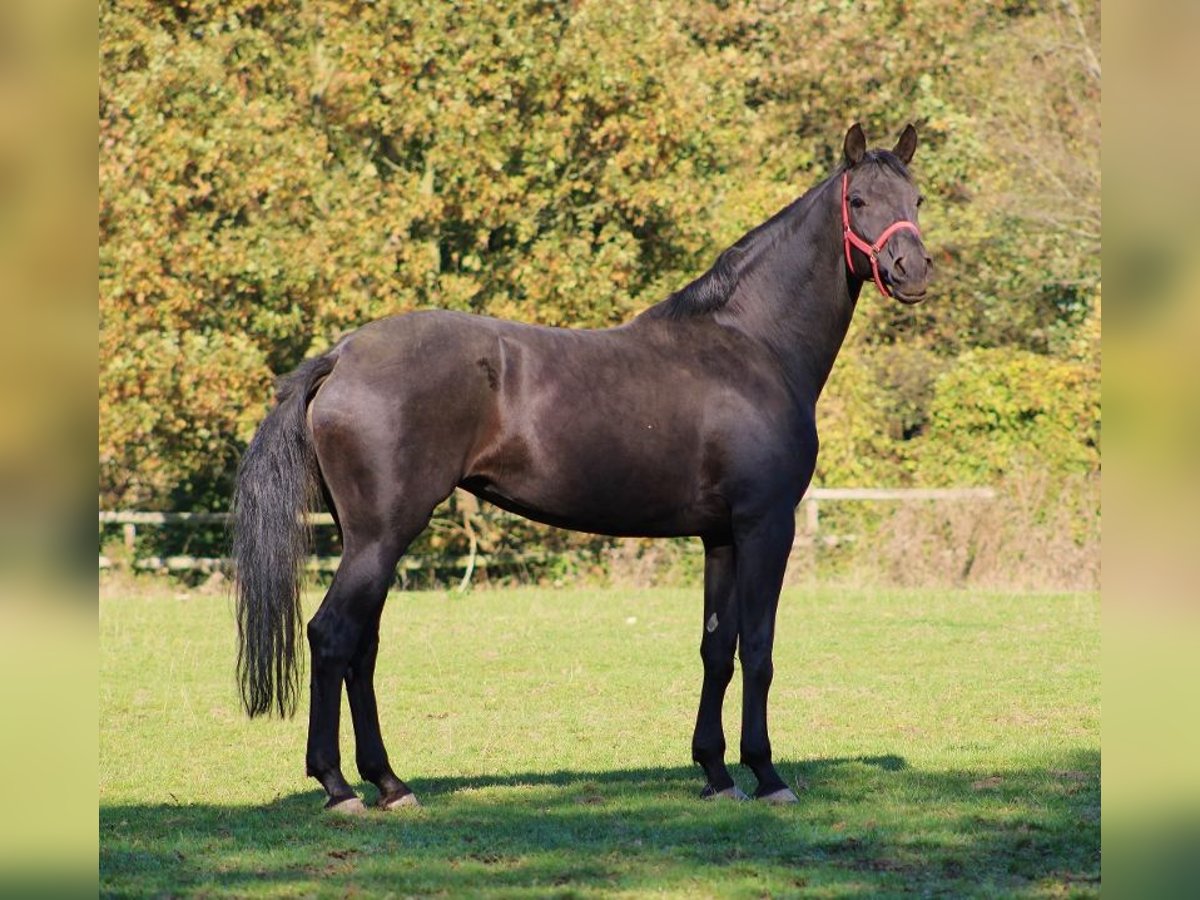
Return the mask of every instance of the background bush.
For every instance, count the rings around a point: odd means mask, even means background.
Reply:
[[[906,121],[916,121],[922,138],[915,165],[926,199],[921,218],[939,272],[933,298],[911,310],[867,293],[818,412],[823,436],[817,483],[843,485],[1001,483],[1019,466],[1054,478],[1093,477],[1099,470],[1100,259],[1099,254],[1099,4],[872,0],[863,3],[667,2],[213,2],[101,3],[99,121],[100,179],[100,507],[217,510],[227,505],[234,462],[269,404],[272,379],[369,319],[432,305],[556,325],[599,327],[623,321],[706,268],[720,250],[831,171],[847,124],[862,120],[873,143],[890,144]]]

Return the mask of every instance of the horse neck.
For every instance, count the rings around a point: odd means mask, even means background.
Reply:
[[[842,245],[840,208],[832,179],[815,187],[796,212],[795,221],[780,223],[789,232],[778,236],[742,272],[728,306],[718,314],[718,320],[739,329],[765,345],[776,356],[795,395],[815,403],[827,379],[848,329],[863,282],[847,274]]]

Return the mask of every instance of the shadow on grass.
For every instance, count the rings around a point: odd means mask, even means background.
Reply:
[[[342,894],[346,892],[420,894],[587,895],[610,891],[740,894],[947,892],[955,895],[1049,888],[1087,894],[1099,892],[1099,753],[1083,750],[1058,758],[1044,768],[992,772],[916,771],[897,756],[783,762],[779,770],[797,789],[802,802],[790,807],[700,802],[696,769],[686,767],[516,774],[511,776],[413,781],[426,807],[348,818],[322,814],[316,790],[283,797],[264,807],[165,804],[109,806],[100,808],[101,894]]]

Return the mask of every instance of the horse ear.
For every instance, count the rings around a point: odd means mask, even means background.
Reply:
[[[844,143],[844,160],[847,167],[852,167],[858,164],[864,156],[866,149],[866,138],[860,123],[854,123],[847,132]]]
[[[910,163],[913,157],[917,143],[917,133],[915,128],[910,122],[904,129],[893,151],[897,155],[906,166]]]

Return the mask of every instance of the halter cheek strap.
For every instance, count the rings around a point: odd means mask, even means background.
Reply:
[[[885,286],[880,275],[877,255],[885,246],[888,240],[899,231],[906,230],[913,231],[920,239],[921,233],[916,224],[906,220],[899,220],[888,226],[873,243],[868,243],[852,231],[850,224],[848,200],[848,172],[844,172],[842,182],[842,197],[843,241],[846,260],[851,273],[855,273],[850,249],[852,245],[867,255],[871,265],[874,282],[881,294],[888,298],[892,296]]]

